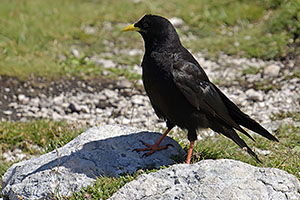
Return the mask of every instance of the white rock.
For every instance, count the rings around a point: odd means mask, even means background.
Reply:
[[[260,200],[270,199],[283,200],[299,200],[300,196],[299,192],[300,186],[299,180],[293,175],[289,174],[285,171],[273,168],[263,168],[255,167],[239,161],[222,159],[220,160],[204,160],[194,164],[188,165],[184,164],[180,164],[152,173],[141,175],[136,179],[128,183],[113,195],[109,200],[118,200],[129,199],[134,200],[145,199],[149,200],[164,199],[193,199],[210,200],[214,199],[223,200],[251,200],[255,199]]]
[[[115,63],[111,60],[101,58],[94,56],[90,58],[90,61],[94,62],[96,64],[104,67],[105,68],[115,68],[117,66],[116,63]]]
[[[249,100],[258,101],[262,101],[263,99],[263,95],[259,92],[251,88],[252,89],[249,89],[245,92]]]
[[[280,66],[279,66],[275,64],[271,64],[264,68],[264,75],[268,77],[277,77],[279,74],[280,70]]]
[[[79,58],[81,57],[79,50],[75,49],[72,49],[71,52],[74,57]]]
[[[105,89],[101,92],[109,99],[116,98],[117,97],[117,93],[114,91],[109,89]]]
[[[7,110],[2,112],[6,115],[12,115],[13,112],[11,110]]]
[[[139,105],[143,105],[144,99],[144,97],[140,95],[134,95],[133,97],[132,95],[131,101],[135,104]]]
[[[29,98],[27,97],[23,94],[19,94],[18,96],[18,100],[23,104],[28,104],[29,102]]]

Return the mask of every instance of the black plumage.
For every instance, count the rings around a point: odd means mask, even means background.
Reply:
[[[238,135],[235,130],[239,131],[253,139],[241,126],[245,127],[271,140],[278,141],[276,138],[254,120],[244,113],[215,86],[209,79],[204,71],[196,60],[189,51],[182,46],[178,35],[172,24],[166,19],[160,16],[152,15],[146,15],[134,24],[127,27],[122,31],[136,30],[141,34],[144,40],[145,46],[145,52],[142,63],[143,76],[142,76],[145,90],[158,117],[166,120],[168,129],[155,145],[144,144],[149,147],[138,151],[150,150],[149,155],[155,151],[164,148],[158,146],[163,139],[172,128],[176,125],[183,129],[188,130],[188,138],[191,143],[186,163],[190,162],[194,142],[197,138],[196,130],[200,128],[210,128],[215,131],[222,134],[231,139],[258,161],[259,160],[257,156]]]

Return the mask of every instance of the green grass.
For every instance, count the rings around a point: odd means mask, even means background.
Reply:
[[[120,64],[126,64],[131,65],[139,63],[140,56],[133,57],[120,55],[115,49],[143,48],[143,43],[139,35],[135,33],[124,33],[120,31],[126,23],[135,22],[146,13],[160,14],[169,18],[175,16],[183,19],[188,29],[178,28],[180,35],[187,35],[191,33],[198,39],[192,39],[184,42],[185,46],[194,51],[200,51],[206,48],[211,56],[221,51],[230,54],[249,57],[257,57],[266,59],[283,58],[289,53],[297,54],[300,45],[294,45],[292,49],[290,44],[299,44],[299,22],[300,4],[298,0],[258,0],[250,1],[204,0],[198,1],[194,0],[146,1],[135,3],[128,1],[115,0],[113,3],[107,0],[96,0],[92,1],[80,0],[55,0],[51,1],[25,0],[1,0],[0,5],[0,57],[1,61],[0,68],[0,74],[15,76],[25,79],[30,75],[43,76],[54,78],[70,73],[73,75],[92,76],[101,74],[101,68],[90,63],[82,62],[84,58],[97,54],[107,58],[106,52],[110,54],[109,58]],[[94,34],[88,34],[82,30],[87,26],[95,27],[98,31]],[[74,60],[71,49],[77,48],[81,53],[81,57]],[[118,72],[117,76],[123,73]]]
[[[63,198],[67,200],[88,199],[108,199],[112,194],[116,192],[123,186],[127,183],[135,179],[138,175],[139,174],[134,174],[136,175],[130,175],[122,176],[118,178],[110,177],[103,177],[97,178],[96,182],[93,185],[83,189],[81,190],[83,191],[75,193],[70,197],[65,197]]]
[[[41,153],[32,148],[32,144],[42,148],[47,152],[51,151],[56,147],[61,147],[69,141],[76,137],[81,130],[77,130],[76,128],[71,125],[69,125],[65,122],[59,122],[44,120],[36,120],[38,121],[22,122],[12,122],[8,121],[4,122],[0,122],[0,148],[1,154],[8,149],[13,150],[17,148],[21,149],[24,152],[30,154],[39,154]]]

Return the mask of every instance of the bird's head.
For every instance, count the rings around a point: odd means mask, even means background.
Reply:
[[[179,41],[179,38],[175,29],[171,23],[170,22],[170,21],[163,17],[155,15],[148,14],[143,17],[137,22],[128,26],[121,31],[135,31],[139,32],[142,36],[146,44],[149,43],[163,43],[167,41],[171,42]]]

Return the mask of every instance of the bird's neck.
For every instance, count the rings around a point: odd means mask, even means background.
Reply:
[[[144,36],[145,47],[146,51],[158,51],[161,49],[166,50],[170,52],[171,52],[174,50],[178,49],[179,46],[181,46],[181,43],[178,37],[169,37],[151,38],[145,38]]]

